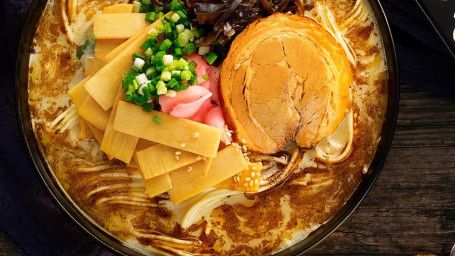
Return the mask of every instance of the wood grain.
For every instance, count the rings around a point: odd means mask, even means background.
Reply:
[[[391,150],[384,168],[380,176],[369,195],[353,215],[334,233],[330,237],[308,252],[312,255],[363,255],[367,254],[382,255],[411,255],[423,253],[431,253],[439,255],[448,255],[455,241],[455,100],[438,98],[415,90],[403,85],[397,127]]]

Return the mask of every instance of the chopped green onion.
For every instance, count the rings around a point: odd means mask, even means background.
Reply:
[[[187,14],[186,16],[185,13],[181,10],[177,11],[176,14],[178,14],[181,18],[185,19],[183,18],[187,18]]]
[[[147,103],[143,105],[143,110],[147,112],[151,112],[153,110],[154,106],[154,105],[150,103]]]
[[[181,79],[184,80],[190,80],[192,78],[192,74],[191,71],[185,71],[187,70],[181,72]]]
[[[140,11],[141,3],[137,1],[136,1],[134,2],[133,3],[133,13],[139,13]]]
[[[177,86],[175,86],[174,90],[177,91],[186,90],[188,88],[186,84],[179,84],[177,89]]]
[[[183,53],[182,48],[174,48],[174,54],[177,58],[181,58],[183,55]]]
[[[151,57],[149,56],[153,55],[153,51],[150,47],[147,49],[146,50],[144,53],[146,56]]]
[[[125,94],[125,100],[130,101],[133,99],[133,92],[131,91],[127,91]]]
[[[172,45],[172,41],[168,39],[164,39],[159,48],[162,51],[167,51],[170,47]]]
[[[153,37],[157,37],[159,34],[158,27],[159,29],[159,24],[155,27],[157,28],[153,28],[148,31],[148,34]]]
[[[197,49],[197,45],[193,43],[190,43],[186,44],[183,48],[183,52],[188,55],[192,53]]]
[[[179,59],[179,68],[180,70],[184,70],[189,64],[184,58],[180,58],[182,59]]]
[[[179,21],[181,17],[176,13],[175,13],[171,16],[171,20],[175,22],[178,22]]]
[[[145,20],[149,21],[150,22],[154,22],[156,19],[156,13],[154,12],[147,12],[146,15]]]
[[[172,64],[173,60],[174,60],[172,55],[164,55],[163,57],[163,61],[164,65],[167,65],[165,66]]]
[[[205,55],[210,53],[210,46],[200,46],[198,50],[198,55]]]
[[[188,66],[189,71],[193,71],[197,66],[197,63],[194,61],[190,61],[189,65]]]
[[[182,24],[177,24],[176,27],[177,34],[178,32],[179,34],[183,32],[185,30],[185,26]]]
[[[171,24],[170,23],[166,23],[164,26],[164,32],[166,33],[170,33],[172,30]]]
[[[192,42],[193,41],[195,37],[193,33],[188,29],[185,29],[182,33],[186,34],[189,40],[190,41]]]
[[[134,90],[137,90],[139,87],[139,85],[136,79],[134,80],[133,81],[133,86]]]
[[[156,71],[156,68],[155,67],[151,67],[147,69],[145,73],[146,76],[149,77],[153,75]]]
[[[200,36],[200,35],[199,31],[195,28],[194,28],[192,29],[191,30],[191,31],[195,38],[199,38]]]
[[[139,73],[140,69],[133,65],[131,66],[131,70],[132,70],[137,73],[138,71]]]
[[[210,79],[210,78],[207,74],[203,74],[202,77],[205,81],[209,81]]]
[[[171,72],[169,71],[163,71],[161,74],[161,80],[164,81],[170,81],[172,76]]]
[[[159,80],[156,86],[157,90],[157,94],[160,95],[161,95],[165,94],[167,90],[166,85],[163,81],[160,80],[160,82]]]
[[[162,123],[162,119],[157,116],[154,116],[153,118],[153,122],[158,123],[156,124],[161,124]]]
[[[184,45],[188,44],[189,40],[189,36],[185,33],[183,32],[179,34],[178,37],[178,42],[180,46],[186,46]]]
[[[142,0],[141,2],[144,4],[149,4],[150,6],[151,2],[150,0]]]
[[[78,59],[82,59],[81,58],[83,55],[85,51],[89,44],[89,40],[87,39],[81,47],[79,51],[78,51],[76,55]]]
[[[140,13],[144,13],[148,11],[149,7],[149,5],[145,4],[141,4],[139,10]]]
[[[217,54],[216,54],[213,52],[211,52],[206,58],[206,59],[209,64],[209,65],[213,65],[213,64],[218,58]]]
[[[141,96],[138,94],[133,94],[133,102],[134,100],[137,104],[141,105],[147,103],[147,99],[146,98]]]
[[[142,58],[137,57],[134,59],[134,63],[133,66],[134,66],[140,70],[144,66],[145,62]],[[138,72],[137,70],[136,72]]]
[[[176,79],[172,78],[168,83],[167,86],[171,88],[175,88],[173,87],[178,84],[178,81]]]
[[[156,68],[157,71],[161,72],[165,70],[166,66],[164,64],[162,65],[157,65]]]
[[[134,61],[136,58],[139,58],[143,60],[145,60],[145,56],[144,56],[140,54],[134,53],[132,56]]]
[[[127,80],[123,80],[122,83],[122,87],[124,90],[128,89],[129,83]]]

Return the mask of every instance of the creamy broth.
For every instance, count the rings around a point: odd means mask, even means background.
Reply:
[[[122,1],[79,1],[77,11],[68,7],[68,2],[49,1],[40,21],[34,40],[30,59],[29,86],[29,101],[33,128],[42,153],[55,177],[69,198],[88,218],[131,248],[148,254],[155,252],[174,255],[201,254],[232,255],[236,254],[255,255],[273,254],[296,243],[334,216],[354,192],[368,168],[375,153],[386,111],[387,91],[387,78],[386,61],[379,30],[367,1],[307,1],[305,16],[313,19],[324,27],[342,46],[348,56],[354,76],[354,83],[351,89],[353,107],[335,133],[327,139],[320,142],[316,149],[298,149],[291,142],[286,151],[272,157],[250,154],[249,158],[262,160],[267,170],[264,174],[276,175],[273,170],[291,174],[283,184],[260,193],[251,194],[219,189],[209,190],[175,207],[166,194],[149,199],[146,194],[140,174],[126,168],[122,162],[109,160],[99,149],[98,143],[93,138],[78,140],[79,119],[67,91],[84,77],[84,61],[76,58],[77,48],[88,34],[93,15],[104,7]],[[272,178],[269,183],[263,182],[263,188],[274,185]]]

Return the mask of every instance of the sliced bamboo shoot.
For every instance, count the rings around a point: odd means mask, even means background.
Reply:
[[[87,57],[85,58],[84,67],[84,76],[86,77],[90,75],[91,75],[94,70],[94,65],[95,61],[94,57]]]
[[[131,136],[113,129],[113,126],[115,118],[115,113],[118,105],[123,102],[122,100],[124,97],[124,91],[120,86],[117,92],[116,102],[112,110],[105,132],[100,148],[104,152],[108,155],[116,158],[128,164],[133,156],[137,143],[139,139],[137,136]]]
[[[120,45],[126,40],[122,39],[110,39],[112,40],[107,39],[103,40],[101,39],[97,41],[95,45],[94,58],[93,70],[93,74],[95,73],[103,67],[107,62],[105,59],[106,54],[107,54]]]
[[[243,192],[258,192],[261,176],[261,172],[262,164],[260,161],[255,163],[248,163],[248,168],[237,174],[216,185],[215,188],[224,188],[232,190],[235,190]]]
[[[111,14],[101,14],[95,15],[94,20],[94,39],[126,39],[132,37],[148,26],[150,23],[145,20],[145,13],[115,13]]]
[[[221,130],[214,127],[189,120],[172,116],[158,111],[147,112],[142,110],[141,106],[121,101],[123,102],[119,102],[113,128],[120,132],[152,141],[171,147],[190,152],[195,154],[213,158],[217,155],[217,153],[221,137]],[[154,122],[158,119],[160,122]]]
[[[86,91],[84,87],[85,83],[91,78],[87,77],[84,79],[69,90],[69,94],[77,108],[78,115],[83,119],[89,123],[95,126],[98,130],[104,131],[106,127],[109,118],[110,112],[104,111],[93,99]]]
[[[227,179],[247,168],[247,163],[241,151],[238,147],[231,145],[220,151],[218,153],[216,157],[213,161],[206,177],[189,177],[171,174],[171,181],[174,188],[168,191],[171,199],[175,205],[194,196],[205,190],[218,184],[222,181]]]
[[[133,11],[133,4],[115,4],[117,5],[113,5],[104,7],[102,12],[103,14],[120,13],[132,13]]]
[[[201,160],[201,156],[188,152],[169,147],[161,144],[156,145],[137,152],[136,153],[137,160],[142,173],[143,178],[146,179],[152,178],[174,170],[183,167]]]
[[[193,164],[183,167],[180,168],[171,172],[171,175],[177,175],[191,177],[206,177],[207,175],[213,160],[213,158],[206,158],[205,160],[201,160]]]
[[[168,191],[173,188],[169,174],[164,174],[150,179],[144,180],[144,182],[148,196],[151,198],[158,195]]]
[[[127,46],[114,58],[89,79],[84,86],[87,91],[96,101],[106,111],[112,107],[114,103],[117,94],[117,90],[120,86],[123,78],[123,73],[128,70],[133,63],[131,57],[133,53],[140,53],[144,52],[139,48],[148,37],[148,31],[156,26],[162,20],[159,19],[145,29]],[[165,17],[173,14],[170,11]]]
[[[87,125],[93,135],[99,144],[101,145],[102,139],[103,141],[104,132],[97,129],[92,125],[87,123]]]

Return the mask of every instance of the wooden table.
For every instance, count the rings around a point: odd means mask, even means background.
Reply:
[[[309,254],[357,255],[364,254],[397,255],[401,254],[410,255],[424,253],[430,253],[440,255],[448,255],[455,241],[455,99],[442,99],[417,91],[409,86],[401,86],[401,96],[397,127],[392,146],[385,165],[373,188],[362,204],[342,226],[328,238],[309,252]]]

